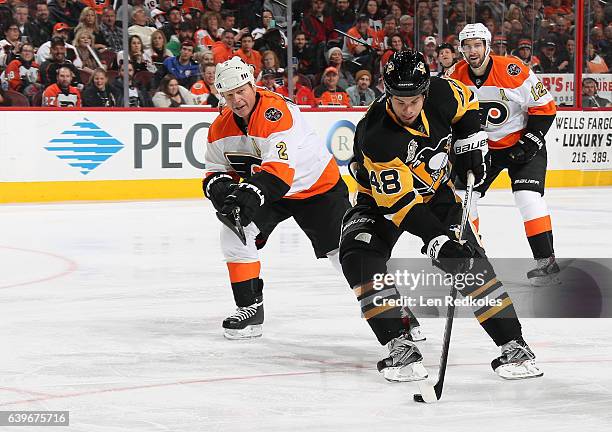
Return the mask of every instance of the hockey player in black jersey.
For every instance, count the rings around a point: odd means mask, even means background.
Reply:
[[[477,98],[467,87],[457,81],[435,77],[430,78],[428,67],[422,54],[404,51],[393,54],[384,70],[385,95],[371,105],[367,113],[357,126],[354,141],[354,157],[350,164],[351,172],[358,184],[357,204],[344,216],[340,250],[340,258],[344,274],[360,303],[362,313],[381,344],[388,344],[390,356],[378,362],[378,369],[389,381],[415,381],[427,378],[421,355],[402,322],[402,308],[391,305],[400,297],[395,285],[387,285],[381,290],[374,290],[374,276],[386,273],[386,263],[396,242],[404,231],[420,237],[424,245],[421,251],[431,257],[435,265],[447,273],[479,273],[488,275],[484,284],[467,286],[459,292],[475,300],[484,299],[498,301],[474,311],[480,324],[495,343],[501,347],[502,355],[492,361],[493,370],[503,378],[516,379],[535,377],[543,375],[535,363],[535,356],[522,337],[521,327],[511,300],[487,259],[484,251],[471,228],[467,229],[467,242],[459,242],[451,227],[459,225],[461,217],[461,200],[455,193],[450,177],[449,154],[453,155],[455,172],[465,181],[469,170],[474,173],[477,186],[487,178],[487,135],[480,128]]]

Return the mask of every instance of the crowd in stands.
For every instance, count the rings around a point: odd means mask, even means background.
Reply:
[[[288,96],[290,83],[295,102],[301,105],[366,106],[384,91],[381,76],[382,69],[393,53],[407,48],[423,51],[433,75],[441,74],[460,59],[458,34],[466,23],[483,22],[492,34],[492,49],[495,54],[516,56],[537,73],[574,73],[576,60],[574,0],[443,0],[441,9],[439,0],[293,0],[292,42],[287,36],[286,0],[129,0],[0,0],[0,105],[113,107],[124,105],[124,81],[122,77],[124,58],[128,59],[129,105],[135,107],[177,107],[187,105],[217,106],[220,98],[213,85],[215,65],[237,55],[252,66],[258,85]],[[585,0],[585,73],[609,73],[612,65],[612,0]],[[597,95],[597,80],[592,80],[584,86],[592,103],[607,105]],[[123,47],[123,16],[127,9],[128,45]],[[294,58],[288,59],[287,46],[291,42]],[[294,78],[289,84],[289,67]]]

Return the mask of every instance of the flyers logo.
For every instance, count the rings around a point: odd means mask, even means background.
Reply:
[[[231,166],[240,176],[244,178],[248,178],[255,173],[260,170],[260,166],[262,162],[262,159],[257,157],[250,154],[240,153],[225,153],[225,157]]]
[[[508,119],[509,115],[509,111],[506,105],[498,101],[479,101],[480,109],[479,108],[481,123],[485,128],[492,125],[492,127],[499,126],[505,123]]]

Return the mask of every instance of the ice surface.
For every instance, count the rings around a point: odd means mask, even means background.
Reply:
[[[262,254],[266,315],[263,338],[251,341],[229,341],[222,338],[221,321],[234,307],[219,246],[217,221],[208,201],[189,201],[8,205],[0,206],[0,410],[70,410],[71,427],[52,430],[87,431],[415,431],[604,431],[612,427],[612,320],[523,319],[524,335],[536,352],[545,377],[514,383],[500,380],[488,365],[499,352],[472,318],[456,320],[443,399],[436,405],[415,404],[411,399],[417,385],[385,383],[374,366],[387,350],[378,345],[360,314],[356,300],[343,279],[325,260],[316,260],[307,239],[291,220],[279,226]],[[559,257],[610,257],[612,189],[559,189],[547,191],[555,232],[556,251]],[[481,203],[481,227],[490,256],[529,257],[520,217],[508,191],[492,191]],[[429,373],[436,375],[444,319],[423,319],[427,340],[422,346]],[[396,249],[395,257],[418,256],[419,242],[405,237]]]

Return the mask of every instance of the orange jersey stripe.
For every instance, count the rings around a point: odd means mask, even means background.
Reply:
[[[303,199],[326,192],[336,185],[340,177],[339,169],[334,158],[331,158],[328,164],[317,181],[308,189],[286,197],[288,199]]]
[[[499,140],[495,141],[491,140],[488,140],[489,148],[494,149],[501,149],[509,147],[515,144],[520,138],[525,130],[520,130],[507,135],[503,138]]]
[[[541,106],[537,106],[529,107],[528,110],[528,114],[531,115],[552,115],[556,114],[557,110],[557,109],[556,105],[554,101],[551,101],[545,105]]]
[[[228,262],[227,265],[228,269],[231,283],[236,283],[254,279],[259,277],[261,265],[259,261],[248,263]]]
[[[279,178],[285,183],[290,186],[292,185],[295,173],[295,169],[290,167],[288,164],[280,162],[266,162],[261,165],[261,170],[265,171]],[[254,169],[254,171],[260,171],[255,169]]]
[[[525,230],[527,237],[531,237],[542,233],[547,232],[552,230],[551,220],[549,215],[531,220],[524,222]]]

